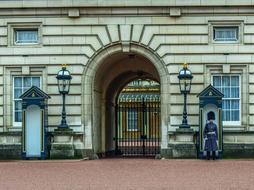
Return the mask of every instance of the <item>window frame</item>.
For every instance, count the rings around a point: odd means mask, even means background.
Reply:
[[[242,97],[241,95],[242,91],[241,87],[242,89],[241,80],[241,75],[239,74],[212,74],[211,81],[211,82],[214,87],[213,83],[215,75],[216,76],[222,77],[223,76],[230,76],[228,77],[237,76],[239,79],[239,98],[235,98],[236,99],[238,100],[239,99],[239,121],[222,121],[224,126],[241,126],[242,120],[242,116],[241,118],[242,112],[242,106],[241,101],[242,103],[241,99]],[[234,98],[225,98],[230,100],[234,99]],[[225,99],[223,96],[222,101]]]
[[[20,100],[22,99],[15,99],[15,78],[20,77],[22,78],[22,88],[23,90],[23,82],[24,78],[23,80],[24,77],[28,77],[32,78],[34,77],[38,77],[40,81],[40,89],[42,86],[42,77],[38,75],[29,75],[25,76],[17,75],[16,76],[12,76],[12,85],[13,83],[12,88],[12,121],[13,127],[22,127],[22,121],[20,122],[16,122],[15,119],[15,101]]]
[[[229,21],[231,20],[210,20],[212,21],[208,21],[209,37],[209,43],[214,44],[220,45],[221,44],[242,44],[243,42],[243,35],[244,25],[243,20]],[[238,40],[236,41],[215,41],[214,38],[214,27],[233,27],[238,27]]]
[[[42,45],[42,23],[8,23],[8,44],[9,46],[22,47],[41,47]],[[18,31],[19,30],[28,30],[26,31],[33,30],[37,30],[38,36],[37,35],[38,40],[37,43],[16,43],[16,31]]]

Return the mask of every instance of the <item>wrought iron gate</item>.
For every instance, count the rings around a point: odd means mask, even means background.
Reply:
[[[116,135],[115,142],[116,152],[124,156],[153,156],[160,153],[160,101],[156,100],[150,100],[143,99],[139,102],[119,102],[116,108],[116,119],[117,117],[116,126]]]

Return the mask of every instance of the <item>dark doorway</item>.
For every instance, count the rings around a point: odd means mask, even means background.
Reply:
[[[116,109],[116,116],[115,145],[116,153],[120,155],[127,156],[154,156],[160,153],[160,114],[160,85],[158,82],[148,79],[138,79],[128,84],[121,92],[118,97]]]

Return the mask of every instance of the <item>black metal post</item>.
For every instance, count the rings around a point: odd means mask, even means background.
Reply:
[[[66,121],[66,117],[65,102],[65,95],[67,94],[63,93],[62,92],[63,98],[63,103],[62,112],[62,116],[61,125],[60,123],[59,128],[68,128],[68,126]]]
[[[187,114],[187,108],[186,103],[187,105],[186,101],[187,103],[187,92],[182,93],[184,94],[184,103],[183,116],[182,125],[181,123],[180,128],[190,128],[190,125],[188,125]]]
[[[146,136],[145,129],[145,108],[146,110],[145,106],[144,97],[142,100],[142,129],[143,127],[142,132],[142,144],[143,142],[142,149],[142,153],[144,157],[145,154],[145,140]]]
[[[118,155],[119,152],[118,147],[118,126],[119,128],[118,121],[118,104],[116,104],[115,109],[115,140],[114,138],[115,142],[115,155]]]

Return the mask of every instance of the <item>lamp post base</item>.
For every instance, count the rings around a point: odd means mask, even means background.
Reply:
[[[184,128],[189,129],[190,127],[190,125],[186,124],[182,124],[178,127],[180,128]]]
[[[59,131],[57,132],[61,131],[65,132],[72,131],[74,131],[70,128],[69,127],[66,123],[66,125],[64,125],[61,124],[57,127],[58,128],[53,131]]]
[[[191,128],[177,128],[176,131],[170,132],[169,135],[170,143],[169,141],[168,147],[170,151],[169,158],[196,158],[197,156],[197,152],[194,137],[195,134],[193,129]]]
[[[72,159],[75,157],[74,150],[74,144],[73,140],[74,134],[73,130],[68,127],[67,128],[59,127],[57,129],[56,128],[52,134],[53,136],[53,142],[51,143],[50,158],[53,159]]]

